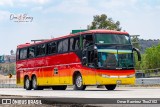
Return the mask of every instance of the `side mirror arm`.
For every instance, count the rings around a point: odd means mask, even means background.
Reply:
[[[133,51],[137,51],[136,52],[138,56],[138,61],[141,61],[141,56],[140,52],[138,48],[133,48]]]

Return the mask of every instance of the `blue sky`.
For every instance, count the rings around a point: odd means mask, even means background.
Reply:
[[[160,23],[160,0],[0,0],[0,41],[1,39],[0,46],[0,55],[5,54],[10,54],[10,50],[16,50],[16,46],[19,44],[30,42],[31,39],[49,39],[52,37],[56,37],[68,34],[70,33],[72,29],[81,29],[79,28],[85,29],[89,23],[90,24],[93,19],[94,15],[106,14],[108,17],[112,17],[115,21],[119,20],[121,24],[122,29],[132,34],[136,34],[140,35],[140,38],[147,39],[160,39],[160,31],[159,27]],[[14,22],[14,20],[10,20],[11,14],[17,15],[23,14],[27,14],[28,17],[33,17],[33,22]]]

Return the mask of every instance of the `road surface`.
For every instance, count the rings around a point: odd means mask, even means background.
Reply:
[[[118,87],[113,91],[108,91],[104,88],[98,88],[86,87],[88,88],[84,91],[76,91],[71,88],[66,88],[68,89],[63,91],[59,90],[46,89],[42,90],[29,90],[29,91],[22,88],[0,88],[0,95],[14,95],[18,96],[37,97],[44,97],[61,98],[160,98],[160,88],[158,87],[124,87]]]

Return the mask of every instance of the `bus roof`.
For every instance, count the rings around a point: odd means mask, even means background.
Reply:
[[[79,35],[87,34],[92,33],[103,33],[116,34],[124,34],[128,35],[128,33],[126,32],[117,31],[113,30],[97,29],[95,30],[90,30],[82,32],[74,33],[76,34],[71,34],[59,37],[51,39],[46,40],[39,42],[35,43],[31,43],[21,44],[16,47],[19,48],[25,48],[26,47],[35,45],[48,42],[55,40],[58,40],[63,38],[72,37]]]

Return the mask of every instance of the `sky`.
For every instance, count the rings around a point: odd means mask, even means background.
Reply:
[[[140,38],[145,39],[160,39],[160,0],[0,0],[0,55],[9,55],[11,50],[17,51],[16,50],[17,45],[27,43],[32,40],[39,39],[48,39],[65,35],[69,34],[73,29],[86,29],[87,25],[91,24],[94,15],[98,15],[105,14],[110,17],[115,21],[119,21],[123,31],[124,30],[132,35],[140,35]]]

